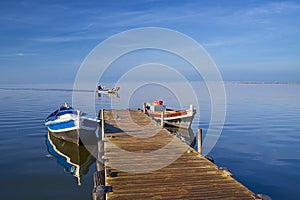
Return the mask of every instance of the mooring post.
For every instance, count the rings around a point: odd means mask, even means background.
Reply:
[[[95,200],[105,200],[106,198],[106,194],[103,187],[102,186],[98,186],[93,189],[92,199]]]
[[[104,109],[101,109],[101,130],[102,134],[101,132],[102,136],[102,141],[104,138],[104,132],[105,128],[104,125],[105,127],[104,116]]]
[[[199,154],[202,154],[202,129],[200,128],[198,128],[198,132],[197,136],[199,137],[197,137],[198,141],[198,150]]]
[[[164,124],[164,111],[162,111],[161,114],[161,125],[163,128]]]
[[[92,198],[94,200],[105,200],[106,198],[106,194],[104,189],[105,185],[105,167],[103,158],[104,154],[104,132],[105,128],[104,125],[104,109],[101,109],[101,134],[99,134],[98,147],[98,156],[96,165],[97,169],[97,170],[94,174],[94,186]]]
[[[103,167],[102,170],[104,170],[104,163],[103,159],[104,155],[104,145],[105,133],[105,129],[104,114],[104,109],[101,109],[101,132],[102,132],[100,137],[99,140],[98,149],[99,147],[98,157],[98,161],[100,161],[101,162]]]

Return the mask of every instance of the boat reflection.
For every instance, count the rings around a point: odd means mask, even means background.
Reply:
[[[194,147],[194,146],[196,142],[196,138],[192,129],[191,128],[185,129],[187,128],[171,127],[164,127],[168,130],[173,134],[190,146],[193,147]]]
[[[52,155],[57,158],[57,162],[64,167],[64,168],[66,172],[71,174],[77,178],[77,182],[80,187],[81,184],[81,176],[85,175],[89,172],[89,168],[96,160],[96,159],[87,149],[84,145],[79,145],[60,139],[56,137],[50,132],[48,132],[46,142],[48,150],[48,152]],[[97,150],[96,145],[89,145],[89,150]]]
[[[118,93],[96,93],[98,100],[110,100],[119,101],[120,97]]]

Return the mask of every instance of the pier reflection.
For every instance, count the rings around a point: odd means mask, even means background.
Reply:
[[[60,139],[56,137],[50,132],[48,132],[46,142],[48,150],[49,153],[56,158],[57,158],[57,163],[64,167],[65,171],[66,172],[72,175],[77,178],[77,182],[80,187],[81,184],[81,178],[82,176],[87,174],[91,165],[96,161],[96,158],[88,151],[84,145],[79,145]],[[96,145],[95,145],[93,150],[97,150]]]

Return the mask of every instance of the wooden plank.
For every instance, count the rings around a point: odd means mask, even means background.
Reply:
[[[143,112],[136,110],[105,110],[104,116],[105,122],[105,133],[106,139],[104,153],[106,171],[110,172],[105,179],[105,186],[112,186],[112,192],[106,193],[106,199],[255,199],[252,192],[232,177],[227,175],[215,165],[208,160],[193,149],[164,129],[159,124],[148,117]],[[153,171],[147,171],[147,164],[152,167],[158,167]],[[163,162],[170,162],[170,164],[163,166]],[[173,155],[178,159],[172,160]]]

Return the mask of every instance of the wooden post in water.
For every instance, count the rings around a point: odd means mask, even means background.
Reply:
[[[101,132],[102,136],[102,141],[104,138],[104,133],[105,129],[104,125],[105,127],[104,116],[104,109],[101,109],[101,130],[102,134]]]
[[[100,162],[102,166],[102,168],[101,166],[99,170],[98,168],[98,171],[103,170],[104,170],[103,158],[104,154],[104,142],[103,142],[105,137],[104,132],[105,128],[104,125],[105,127],[104,118],[104,109],[101,109],[101,132],[98,143],[98,161],[100,161]]]
[[[97,134],[99,135],[98,144],[98,156],[96,165],[97,169],[97,170],[94,174],[94,186],[92,198],[94,200],[105,200],[106,198],[106,194],[104,189],[105,183],[105,167],[103,158],[104,154],[104,131],[105,129],[104,124],[104,109],[101,109],[101,134]]]
[[[160,119],[161,123],[161,126],[164,127],[164,111],[162,111],[161,114],[161,121]]]
[[[106,194],[103,187],[102,186],[98,186],[93,189],[92,199],[95,200],[105,200],[106,198]]]
[[[198,142],[198,150],[199,154],[202,154],[202,129],[200,128],[198,128],[198,132],[197,136]]]
[[[101,109],[101,136],[99,138],[98,149],[99,147],[98,152],[98,161],[99,161],[102,163],[103,167],[97,171],[104,170],[103,155],[104,157],[104,144],[105,134],[105,130],[104,113],[104,109]]]

